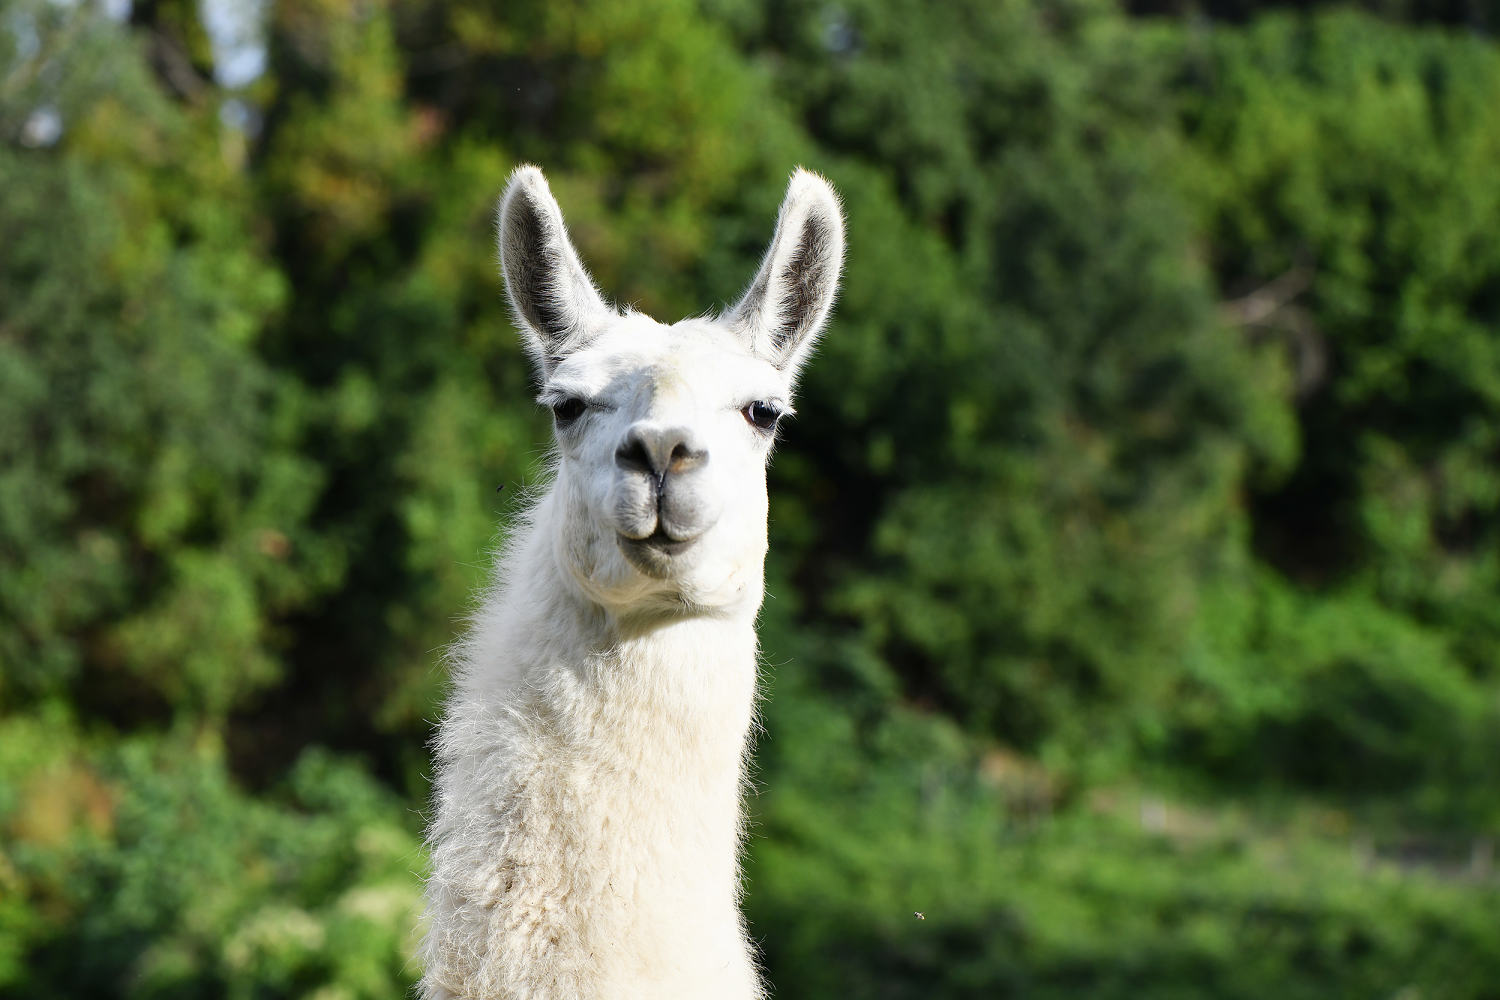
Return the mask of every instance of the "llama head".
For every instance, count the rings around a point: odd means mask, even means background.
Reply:
[[[559,207],[538,168],[523,166],[514,172],[498,207],[501,267],[511,304],[542,385],[539,401],[553,412],[559,460],[546,529],[562,568],[590,599],[619,614],[757,607],[761,598],[767,515],[765,470],[780,418],[789,413],[796,376],[826,321],[836,292],[843,251],[843,222],[835,194],[824,179],[800,169],[791,179],[769,250],[742,301],[720,317],[687,319],[667,326],[635,311],[618,312],[604,302],[570,243]]]

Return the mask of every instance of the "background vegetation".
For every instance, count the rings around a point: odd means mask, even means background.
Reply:
[[[746,905],[778,995],[789,997],[1500,997],[1500,274],[1500,50],[1483,0],[1373,0],[1363,8],[1188,0],[850,0],[814,6],[774,0],[318,0],[312,3],[16,0],[0,10],[0,994],[19,997],[396,997],[410,985],[428,735],[444,683],[438,657],[549,439],[493,274],[490,208],[515,162],[543,163],[597,278],[614,297],[669,319],[730,299],[752,271],[792,164],[823,170],[844,193],[852,242],[842,303],[775,465],[765,701]]]

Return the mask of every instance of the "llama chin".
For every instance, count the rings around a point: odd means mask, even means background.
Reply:
[[[765,473],[780,416],[790,412],[796,377],[830,315],[842,263],[844,220],[828,182],[801,169],[792,176],[769,250],[741,302],[721,316],[667,324],[607,305],[578,258],[542,172],[523,165],[510,178],[499,207],[500,270],[556,428],[556,476],[508,543],[486,594],[452,654],[454,684],[435,742],[436,770],[421,993],[425,998],[717,998],[744,1000],[765,995],[740,910],[741,790],[757,681],[755,618],[762,600],[768,510]]]

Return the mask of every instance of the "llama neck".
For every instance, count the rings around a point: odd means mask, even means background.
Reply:
[[[451,714],[467,716],[480,731],[490,729],[512,757],[503,780],[522,780],[516,766],[530,758],[578,768],[578,778],[597,790],[598,808],[618,796],[621,808],[651,810],[654,826],[683,831],[694,843],[680,845],[687,854],[714,853],[732,870],[739,833],[739,798],[744,758],[753,711],[757,661],[753,606],[728,613],[643,617],[620,617],[590,601],[560,566],[548,525],[549,504],[542,502],[535,522],[501,562],[498,585],[478,614],[460,654]],[[660,864],[670,866],[674,835],[660,838]],[[472,748],[453,745],[453,756],[472,755]]]
[[[652,737],[661,730],[675,732],[684,751],[701,752],[704,765],[719,766],[729,748],[736,774],[753,710],[756,661],[755,606],[747,603],[725,612],[621,616],[592,602],[560,566],[545,522],[548,504],[544,501],[537,522],[501,562],[498,585],[473,621],[472,632],[459,649],[456,702],[539,711],[539,720],[559,728],[559,734],[616,743],[623,752],[644,753],[668,748]]]
[[[430,981],[462,996],[752,997],[761,995],[738,911],[740,808],[743,760],[753,709],[756,660],[752,615],[623,622],[581,598],[557,569],[545,540],[535,531],[509,553],[502,567],[502,586],[483,606],[458,654],[457,683],[438,742],[438,816],[431,831],[434,868],[429,894],[433,923],[427,942]]]

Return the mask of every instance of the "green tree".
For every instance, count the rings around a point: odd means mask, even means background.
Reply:
[[[1131,24],[1100,2],[1039,6],[1017,2],[927,10],[901,4],[845,4],[836,17],[776,6],[762,21],[745,21],[743,44],[776,64],[779,90],[821,145],[879,166],[907,220],[854,245],[839,323],[809,381],[790,493],[822,500],[802,516],[840,529],[809,537],[803,590],[827,595],[809,613],[846,616],[914,695],[929,698],[979,728],[1019,747],[1129,741],[1168,700],[1204,578],[1236,569],[1243,522],[1234,495],[1252,466],[1273,470],[1286,462],[1293,437],[1277,359],[1246,344],[1218,320],[1208,276],[1187,257],[1191,217],[1169,183],[1179,153],[1160,70]],[[869,206],[851,201],[857,226]]]
[[[317,465],[294,449],[299,393],[256,354],[261,331],[284,301],[285,286],[253,236],[245,180],[224,161],[218,124],[209,112],[185,113],[157,90],[132,39],[96,11],[27,3],[8,12],[0,119],[0,225],[6,234],[0,274],[0,579],[0,705],[65,694],[103,714],[126,720],[175,715],[222,718],[240,699],[280,678],[280,639],[270,623],[336,580],[338,554],[306,531],[306,517],[322,481]]]

